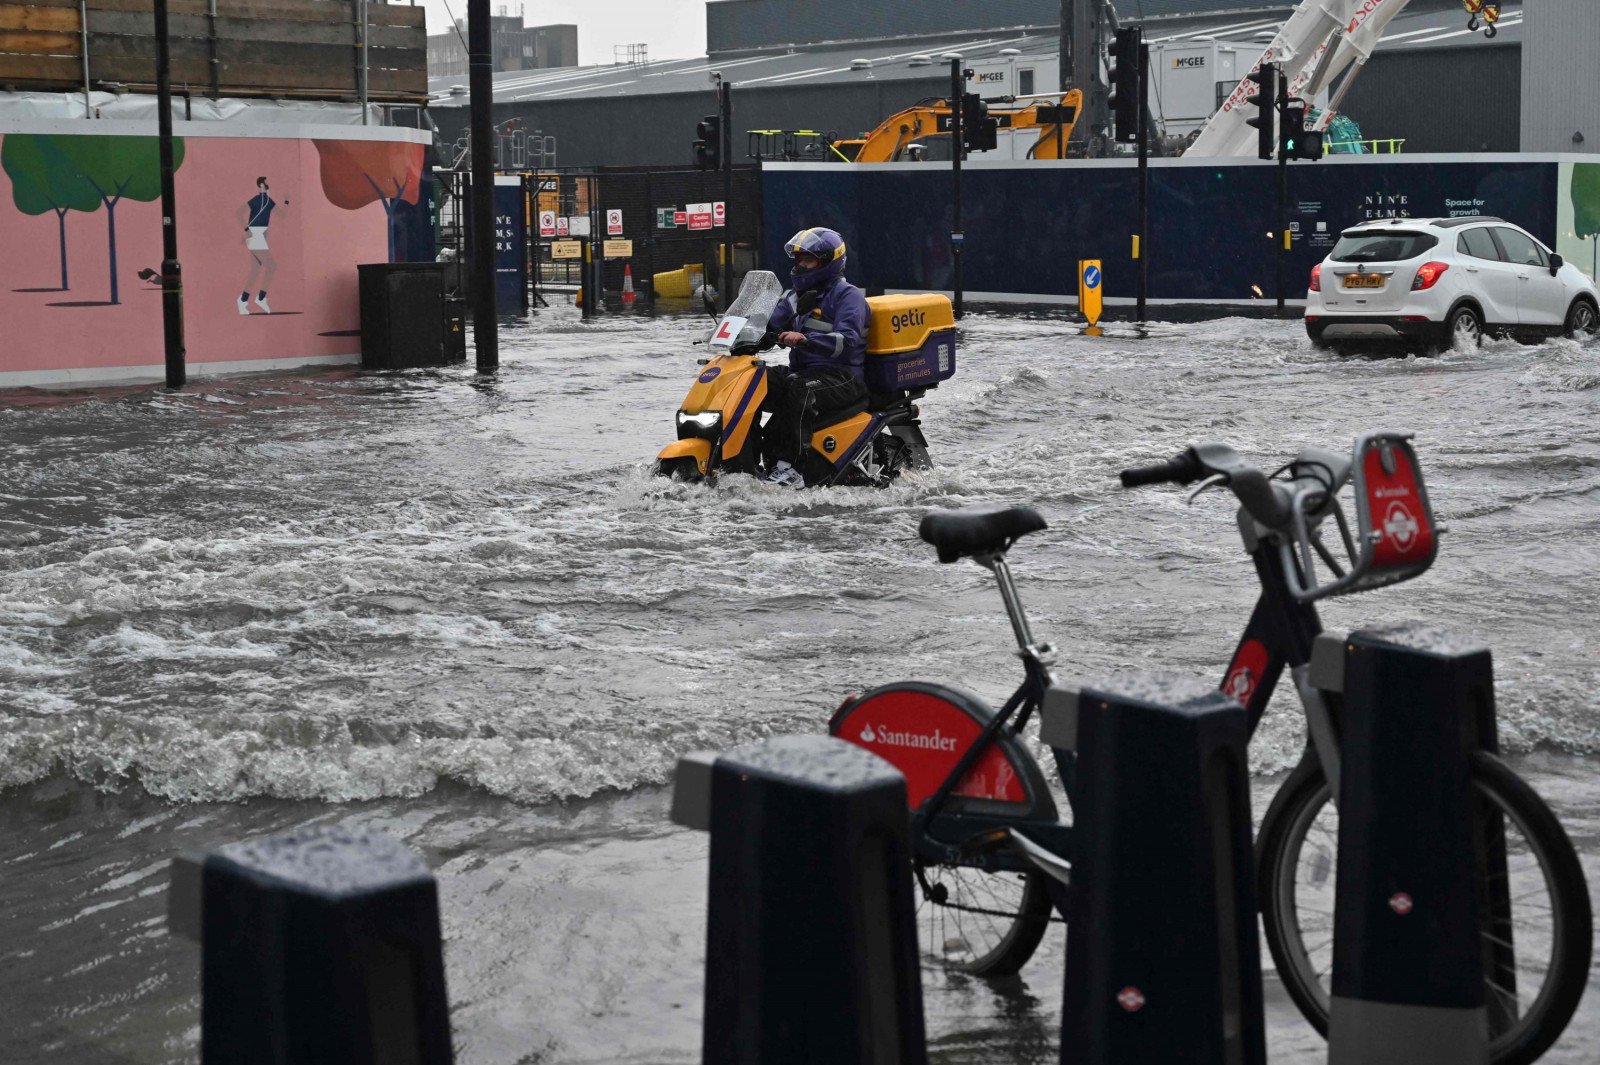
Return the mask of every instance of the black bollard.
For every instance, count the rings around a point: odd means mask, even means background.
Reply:
[[[201,856],[174,860],[170,920],[174,931],[200,937],[202,951],[201,1065],[450,1065],[452,1055],[435,880],[413,852],[387,836],[339,827],[317,827],[224,846]]]
[[[902,774],[877,757],[842,740],[819,736],[778,737],[719,756],[690,755],[679,762],[673,807],[674,821],[711,831],[703,1065],[923,1065],[927,1061],[910,867],[906,789]]]
[[[1046,693],[1041,737],[1060,752],[1076,751],[1072,800],[1075,818],[1060,1061],[1088,1065],[1181,1061],[1188,1065],[1264,1065],[1265,1041],[1246,768],[1247,719],[1244,710],[1209,684],[1189,678],[1130,676],[1080,691],[1056,688]]]
[[[1486,964],[1514,980],[1503,840],[1497,825],[1476,825],[1469,759],[1476,746],[1494,747],[1492,658],[1485,648],[1414,624],[1318,638],[1311,673],[1318,686],[1343,693],[1340,721],[1339,825],[1329,1046],[1329,1065],[1469,1065],[1488,1061],[1488,1026],[1484,974]],[[1479,936],[1481,907],[1502,915],[1499,937]],[[1498,894],[1479,899],[1479,884],[1499,885]]]

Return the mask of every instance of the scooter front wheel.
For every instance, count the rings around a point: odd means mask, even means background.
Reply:
[[[677,457],[658,461],[655,470],[656,474],[676,482],[697,483],[704,480],[694,459],[689,457]]]
[[[918,939],[925,961],[945,969],[989,977],[1015,974],[1037,949],[1053,913],[1043,875],[1035,871],[990,872],[971,866],[913,863]]]

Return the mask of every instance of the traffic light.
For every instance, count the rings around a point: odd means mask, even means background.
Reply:
[[[1259,109],[1257,115],[1246,120],[1246,124],[1258,129],[1258,159],[1272,159],[1276,140],[1275,129],[1275,117],[1277,109],[1279,70],[1275,64],[1264,64],[1257,70],[1250,73],[1245,79],[1257,86],[1256,93],[1246,99],[1246,103]]]
[[[990,151],[997,147],[998,119],[989,116],[987,105],[977,93],[965,93],[961,98],[963,142],[969,151]]]
[[[1284,102],[1279,136],[1279,149],[1285,159],[1319,160],[1323,153],[1323,136],[1321,132],[1306,130],[1307,109],[1305,102],[1297,99]]]
[[[696,164],[699,169],[714,171],[721,169],[721,150],[722,144],[720,115],[708,115],[701,119],[697,125],[697,138],[693,143]]]
[[[1138,140],[1139,116],[1139,85],[1143,53],[1142,30],[1136,26],[1117,30],[1108,51],[1108,77],[1109,93],[1108,102],[1113,118],[1113,140],[1131,142]]]

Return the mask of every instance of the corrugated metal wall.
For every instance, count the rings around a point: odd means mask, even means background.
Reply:
[[[1521,32],[1524,43],[1521,76],[1521,150],[1533,152],[1600,152],[1600,5],[1594,0],[1526,0]]]
[[[520,117],[525,128],[557,137],[557,163],[563,166],[666,166],[691,164],[696,122],[716,110],[715,96],[709,90],[690,93],[539,101],[495,105],[494,122]],[[948,93],[948,73],[925,79],[805,86],[788,85],[734,91],[735,159],[745,159],[745,130],[779,128],[833,131],[851,137],[877,126],[885,117],[921,99]],[[430,112],[446,143],[454,142],[469,120],[467,107],[436,107]]]
[[[1466,46],[1377,52],[1358,75],[1340,109],[1356,122],[1366,138],[1405,138],[1403,152],[1517,152],[1521,87],[1520,70],[1522,49],[1514,43],[1490,44],[1476,37]]]
[[[768,48],[779,45],[893,38],[912,32],[922,35],[1019,26],[1056,27],[1059,23],[1062,0],[922,0],[911,6],[903,0],[860,0],[843,7],[811,0],[714,0],[706,5],[708,51],[714,56],[727,51]],[[1131,20],[1264,10],[1290,13],[1297,0],[1113,0],[1120,18]]]
[[[816,0],[723,0],[706,4],[708,52],[713,56],[727,51],[768,48],[778,45],[891,38],[906,35],[910,22],[918,35],[1019,26],[1057,26],[1061,0],[921,0],[913,6],[902,0],[859,0],[846,4],[823,3]]]

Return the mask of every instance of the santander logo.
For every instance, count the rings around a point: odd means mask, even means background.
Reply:
[[[864,744],[873,744],[950,752],[957,748],[957,739],[944,737],[937,728],[930,736],[909,732],[896,732],[880,727],[875,729],[871,723],[866,723],[858,736]]]

